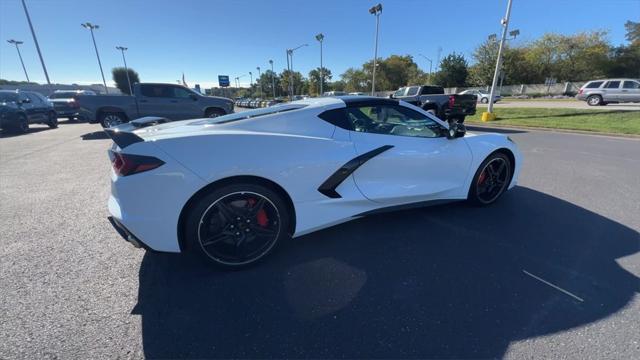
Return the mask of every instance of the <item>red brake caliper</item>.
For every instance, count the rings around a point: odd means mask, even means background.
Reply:
[[[484,181],[486,177],[486,170],[483,170],[478,179],[478,185],[482,184]]]
[[[262,227],[266,227],[268,224],[269,219],[268,218],[265,210],[264,209],[260,209],[256,215],[256,220],[258,224]],[[255,205],[256,201],[254,198],[250,198],[249,197],[248,202],[252,207]]]

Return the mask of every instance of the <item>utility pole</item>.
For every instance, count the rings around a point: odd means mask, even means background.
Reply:
[[[376,16],[376,28],[375,39],[374,56],[374,60],[372,74],[372,85],[371,96],[375,96],[375,76],[377,65],[377,55],[378,45],[379,23],[379,18],[382,10],[382,6],[380,3],[375,6],[369,9],[369,13]]]
[[[88,22],[86,23],[80,24],[85,28],[89,29],[91,34],[99,66],[105,89],[105,93],[108,94],[108,90],[105,78],[98,51],[95,39],[93,30],[99,28],[99,25],[95,25]]]
[[[25,0],[22,0],[22,4],[25,12],[32,35],[35,44],[39,57],[47,82],[47,84],[51,84],[49,77],[43,58],[39,45],[30,17],[28,10],[26,6]]]
[[[503,26],[502,32],[494,74],[491,88],[489,98],[489,102],[487,112],[482,114],[482,120],[485,121],[494,120],[495,116],[493,113],[493,106],[495,93],[495,89],[497,84],[498,76],[501,70],[502,60],[502,54],[507,34],[512,4],[512,0],[508,0],[507,8],[505,17],[501,20],[502,28]]]
[[[259,85],[259,97],[262,98],[262,90],[261,73],[261,69],[258,65],[256,68],[258,72],[258,79],[257,81]]]
[[[428,61],[429,61],[430,65],[428,79],[428,83],[431,84],[432,68],[432,61],[431,59],[426,57],[426,56],[422,54],[417,54],[422,57]]]
[[[122,52],[122,56],[124,64],[129,88],[130,92],[130,95],[133,95],[132,87],[129,74],[127,65],[124,53],[124,51],[128,50],[128,48],[120,46],[116,46],[116,49],[120,50]]]
[[[30,80],[27,73],[26,68],[23,61],[19,48],[19,45],[23,44],[23,41],[19,41],[12,39],[6,41],[9,43],[15,45],[16,49],[18,53],[21,64],[27,80],[27,82],[30,82]]]
[[[290,100],[293,100],[294,91],[295,91],[293,83],[293,52],[298,49],[302,47],[308,46],[308,44],[302,44],[295,48],[287,50],[287,55],[288,64],[290,63],[289,73],[290,81],[290,90],[291,88],[290,95]]]
[[[275,101],[276,95],[275,82],[274,77],[275,73],[274,72],[273,64],[273,60],[269,60],[270,66],[271,64],[271,68],[272,74],[271,72],[272,85],[273,97]]]
[[[315,37],[318,42],[319,40],[320,46],[320,86],[319,95],[322,96],[323,92],[324,69],[323,64],[323,43],[324,36],[321,32],[315,36]]]

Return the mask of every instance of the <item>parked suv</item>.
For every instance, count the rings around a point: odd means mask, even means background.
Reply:
[[[588,105],[592,106],[605,105],[609,103],[630,102],[640,102],[640,80],[630,79],[606,79],[590,81],[581,87],[576,96],[578,100],[586,101]]]
[[[77,100],[77,96],[84,95],[96,95],[95,91],[87,90],[57,90],[49,96],[48,99],[53,105],[59,117],[66,117],[70,121],[81,118],[79,104]]]
[[[55,128],[58,126],[57,115],[52,104],[43,96],[39,93],[26,91],[20,91],[0,90],[0,128],[7,130],[12,130],[21,133],[26,133],[29,128],[29,124],[34,123],[46,124],[51,128]]]

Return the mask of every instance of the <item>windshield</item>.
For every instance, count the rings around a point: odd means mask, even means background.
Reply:
[[[0,93],[0,102],[17,102],[18,100],[18,95],[15,93]]]
[[[253,110],[221,116],[211,119],[199,120],[188,124],[190,125],[209,125],[226,123],[246,119],[269,115],[303,108],[307,106],[306,104],[286,104],[284,105],[279,105]]]

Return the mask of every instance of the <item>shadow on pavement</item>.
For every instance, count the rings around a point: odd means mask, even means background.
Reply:
[[[510,342],[557,332],[603,319],[624,307],[639,290],[639,279],[619,266],[615,259],[640,251],[639,234],[634,230],[565,201],[530,189],[519,187],[506,194],[499,203],[487,208],[472,208],[463,203],[375,216],[358,220],[293,240],[262,264],[247,270],[234,272],[217,271],[186,255],[146,253],[139,272],[139,300],[132,313],[141,315],[144,351],[149,358],[247,358],[341,358],[498,358],[503,356]],[[524,271],[559,286],[584,300],[579,301],[527,275]]]
[[[14,132],[16,131],[2,129],[0,132],[0,138],[9,138],[19,136],[23,136],[36,133],[47,130],[56,130],[50,128],[46,125],[41,127],[34,127],[35,124],[30,124],[30,126],[28,132],[24,133]]]
[[[109,139],[108,135],[103,131],[97,131],[93,132],[84,134],[81,136],[82,140],[100,140]]]

